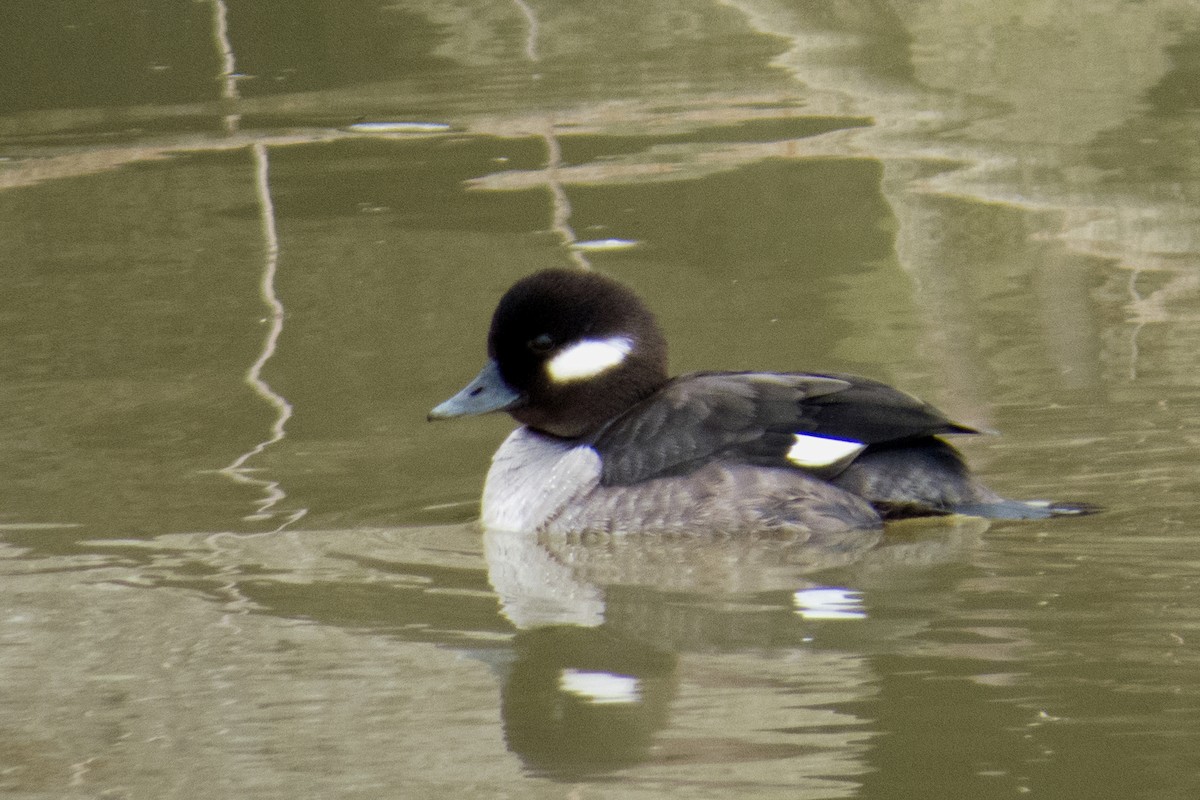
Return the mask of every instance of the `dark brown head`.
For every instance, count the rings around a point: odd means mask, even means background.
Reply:
[[[488,338],[489,363],[471,385],[430,412],[433,419],[505,410],[524,425],[557,436],[571,438],[589,435],[607,421],[658,389],[667,379],[667,346],[653,315],[632,291],[612,279],[591,272],[555,269],[538,272],[515,283],[502,298],[494,314]]]

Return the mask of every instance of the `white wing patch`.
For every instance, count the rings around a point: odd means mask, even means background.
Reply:
[[[794,434],[794,443],[785,455],[788,460],[799,467],[812,468],[829,467],[841,461],[851,459],[865,449],[866,445],[860,442],[836,439],[804,434]]]
[[[584,339],[563,349],[547,362],[546,369],[551,380],[557,383],[566,383],[593,378],[621,364],[633,348],[633,341],[626,337],[611,337],[603,339]]]

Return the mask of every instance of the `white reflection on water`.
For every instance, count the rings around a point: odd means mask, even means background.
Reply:
[[[241,455],[220,472],[238,483],[262,487],[264,494],[254,513],[243,517],[248,521],[260,521],[273,518],[269,510],[287,497],[277,481],[252,477],[246,465],[249,460],[285,437],[287,422],[293,414],[293,406],[263,379],[262,370],[275,352],[278,340],[282,333],[285,310],[274,289],[280,250],[275,209],[270,189],[269,159],[266,146],[260,141],[252,144],[251,149],[255,170],[255,193],[260,215],[260,227],[264,245],[263,271],[259,286],[260,296],[270,313],[264,320],[269,326],[260,354],[247,371],[243,381],[277,412],[268,437]],[[213,0],[213,39],[220,56],[219,79],[222,99],[229,101],[240,100],[235,53],[229,35],[227,9],[223,0]],[[222,118],[226,133],[235,133],[240,125],[240,114],[229,114]],[[304,516],[308,509],[299,509],[288,516],[277,530],[281,530]]]
[[[262,487],[264,494],[254,513],[244,518],[249,521],[258,521],[272,518],[270,510],[288,496],[277,481],[253,477],[247,462],[286,437],[286,425],[293,413],[293,407],[287,399],[276,392],[262,376],[262,370],[274,354],[284,326],[285,309],[275,290],[275,283],[278,266],[279,244],[274,207],[270,192],[268,152],[265,144],[257,143],[252,146],[255,165],[256,183],[256,194],[260,210],[261,227],[265,246],[264,266],[259,288],[261,297],[270,312],[264,320],[269,326],[260,354],[247,371],[244,382],[276,411],[276,416],[271,426],[269,436],[241,455],[220,472],[240,483]],[[276,530],[281,530],[304,516],[308,509],[301,508],[288,515]]]
[[[227,8],[224,0],[213,0],[213,39],[219,53],[221,66],[219,74],[222,100],[235,101],[240,97],[237,84],[236,62],[231,42],[229,38]],[[225,130],[230,133],[235,132],[240,124],[240,114],[227,114],[223,119]]]
[[[543,128],[539,133],[546,146],[545,181],[551,195],[551,209],[552,215],[551,230],[558,235],[571,261],[582,270],[592,270],[590,260],[576,247],[576,235],[570,223],[572,208],[564,188],[560,172],[563,166],[560,146],[553,117],[547,117]],[[540,56],[538,52],[539,26],[536,12],[522,0],[514,0],[514,3],[525,18],[527,27],[524,56],[532,64],[540,63]]]
[[[538,21],[535,11],[523,0],[512,0],[527,21],[527,32],[524,53],[527,59],[532,62],[540,61],[537,46],[539,31]]]
[[[379,121],[375,122],[360,122],[349,125],[346,130],[356,133],[384,134],[391,133],[432,133],[445,132],[451,130],[451,126],[445,123],[435,122],[407,121]]]
[[[561,671],[559,678],[559,685],[562,690],[595,704],[637,703],[642,699],[638,679],[631,676],[603,672],[589,671],[568,668]]]
[[[801,590],[794,593],[793,602],[796,607],[796,614],[806,619],[815,620],[833,620],[864,619],[868,616],[863,608],[861,592],[835,587],[823,587]]]
[[[577,250],[588,251],[609,251],[629,249],[637,246],[638,242],[633,240],[614,238],[608,238],[604,239],[582,241],[573,243],[572,248]]]
[[[570,258],[580,269],[591,270],[592,264],[576,245],[576,235],[570,224],[572,209],[564,188],[560,172],[562,165],[561,150],[552,119],[548,119],[541,134],[546,144],[547,152],[547,162],[544,172],[546,184],[551,194],[552,206],[552,230],[558,235]]]

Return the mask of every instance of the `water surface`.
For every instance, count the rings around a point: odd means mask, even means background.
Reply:
[[[1200,437],[1200,14],[1185,2],[979,7],[961,3],[850,3],[817,12],[770,2],[606,3],[309,2],[281,16],[269,5],[217,1],[106,6],[71,1],[28,10],[0,34],[7,82],[0,90],[0,557],[0,790],[21,797],[1101,797],[1194,798],[1200,790],[1200,557],[1195,450]],[[548,265],[600,270],[630,283],[655,307],[673,345],[672,368],[842,370],[886,380],[931,400],[958,419],[1002,433],[962,443],[976,469],[1005,494],[1103,503],[1104,515],[1042,523],[914,522],[821,549],[760,539],[535,539],[478,531],[476,502],[489,455],[511,425],[501,418],[427,426],[424,414],[478,370],[490,308],[511,280]]]

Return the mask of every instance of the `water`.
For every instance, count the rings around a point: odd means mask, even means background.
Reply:
[[[853,3],[814,11],[773,3],[360,3],[288,8],[224,2],[32,6],[0,33],[7,80],[0,89],[0,677],[0,791],[15,797],[1113,797],[1194,798],[1200,790],[1200,540],[1196,539],[1200,276],[1200,13],[1188,2],[995,5]],[[989,483],[1010,495],[1103,503],[1103,516],[1040,523],[914,522],[822,551],[777,541],[644,538],[539,541],[478,530],[472,523],[487,458],[510,426],[502,417],[428,426],[424,414],[478,370],[490,308],[512,279],[552,264],[594,268],[628,281],[656,308],[673,344],[672,367],[844,370],[881,378],[929,399],[959,420],[1002,432],[962,444]]]

